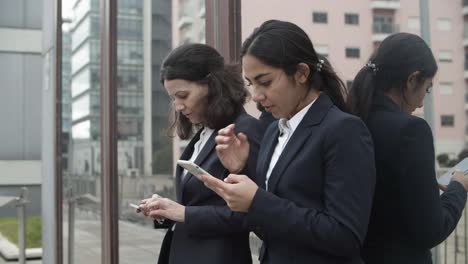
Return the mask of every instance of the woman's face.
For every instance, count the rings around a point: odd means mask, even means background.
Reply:
[[[172,80],[164,80],[164,86],[170,98],[172,99],[174,106],[176,112],[179,112],[189,119],[192,124],[200,124],[204,123],[204,119],[206,107],[206,97],[208,94],[208,86],[199,84],[195,82],[188,81],[180,79],[176,79]]]
[[[255,57],[251,55],[245,55],[242,60],[244,76],[247,81],[249,86],[252,85],[254,89],[253,100],[261,105],[267,112],[271,112],[275,118],[289,118],[291,117],[304,107],[302,103],[307,94],[308,89],[303,85],[297,85],[293,78],[287,76],[285,72],[281,69],[270,66],[263,63]]]
[[[412,113],[413,112],[418,108],[423,107],[423,103],[425,95],[431,90],[433,83],[433,78],[427,78],[420,82],[415,82],[414,84],[410,84],[407,89],[405,93],[405,97],[403,111],[408,113]]]

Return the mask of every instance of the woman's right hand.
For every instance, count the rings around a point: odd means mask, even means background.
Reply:
[[[139,206],[143,208],[146,208],[147,204],[151,203],[152,202],[156,199],[163,198],[157,194],[153,194],[152,197],[144,199],[140,201],[139,202]],[[159,216],[152,216],[152,218],[156,220],[161,224],[164,219],[164,218]],[[146,217],[147,216],[149,215],[149,211],[144,210],[143,213]],[[151,209],[160,209],[156,207],[154,208]]]
[[[455,171],[454,173],[453,171],[452,181],[457,181],[462,184],[466,191],[468,192],[468,176],[465,175],[464,172],[460,171]]]
[[[234,124],[231,125],[219,130],[217,135],[215,139],[216,145],[217,143],[216,149],[218,157],[225,168],[229,170],[229,172],[234,173],[239,173],[245,166],[249,153],[249,145],[246,134],[240,133],[235,136],[234,129]]]

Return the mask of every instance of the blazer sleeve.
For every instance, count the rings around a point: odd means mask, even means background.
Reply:
[[[185,221],[184,225],[188,228],[189,232],[195,235],[204,236],[209,236],[213,235],[234,233],[247,230],[245,223],[245,213],[233,212],[226,205],[222,206],[211,206],[205,205],[203,206],[186,206],[185,211]],[[250,145],[249,155],[246,166],[243,171],[246,175],[255,180],[255,170],[257,159],[258,151],[265,127],[256,119],[249,116],[242,118],[236,123],[236,133],[242,132],[242,133],[246,134]]]
[[[460,218],[466,202],[467,193],[461,184],[457,182],[451,182],[444,194],[440,197],[435,172],[435,162],[433,140],[431,129],[423,119],[417,118],[412,118],[405,126],[402,130],[400,150],[396,157],[396,164],[398,168],[396,180],[401,192],[393,198],[399,199],[397,204],[401,205],[401,215],[406,216],[403,220],[402,228],[407,235],[410,242],[408,242],[416,247],[427,248],[433,247],[437,245],[447,238],[456,226]]]
[[[375,183],[375,171],[373,145],[370,134],[362,121],[353,117],[337,122],[329,129],[330,133],[326,133],[322,153],[324,161],[324,181],[323,209],[302,207],[293,202],[259,188],[256,193],[247,215],[248,223],[254,230],[261,229],[271,240],[278,239],[286,241],[336,256],[357,256],[360,252],[360,248],[366,235]],[[308,177],[321,177],[300,171]]]

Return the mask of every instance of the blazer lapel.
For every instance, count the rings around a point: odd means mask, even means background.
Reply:
[[[257,169],[256,169],[258,177],[257,178],[257,185],[263,189],[267,188],[266,187],[265,184],[266,176],[269,166],[270,162],[266,161],[270,161],[275,149],[278,142],[279,131],[278,126],[277,127],[278,122],[275,122],[276,126],[274,127],[276,128],[270,137],[266,138],[266,139],[262,144],[266,146],[267,146],[265,151],[263,152],[264,154],[259,157],[257,163]]]
[[[199,165],[203,163],[204,161],[209,155],[212,151],[216,144],[215,143],[215,138],[217,135],[217,131],[214,131],[200,152],[195,160],[195,163]]]
[[[175,179],[176,191],[176,197],[178,202],[182,204],[182,175],[184,170],[181,166],[177,165],[176,168],[176,175]],[[194,150],[194,144],[199,140],[201,132],[201,130],[195,134],[195,135],[188,144],[180,157],[180,160],[189,160]]]
[[[282,152],[272,172],[268,181],[268,192],[275,192],[278,183],[284,172],[297,154],[304,146],[304,142],[312,135],[314,130],[313,127],[321,123],[321,122],[333,104],[328,96],[322,93],[310,108],[290,138],[286,146]]]
[[[214,138],[216,137],[217,133],[218,132],[214,131],[202,149],[199,153],[197,157],[194,161],[194,163],[200,166],[209,155],[212,151],[216,144]],[[190,179],[193,175],[192,174],[188,172],[187,174],[181,181],[180,189],[181,193],[181,201],[183,201],[183,190],[185,185]],[[198,133],[198,139],[193,144],[191,153],[193,153],[193,145],[198,141],[200,133],[199,135]],[[189,160],[191,156],[187,158]]]

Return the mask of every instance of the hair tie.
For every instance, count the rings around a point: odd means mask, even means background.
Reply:
[[[317,72],[321,72],[324,62],[324,61],[323,59],[319,59],[316,65]]]
[[[372,61],[369,61],[365,66],[371,69],[374,75],[376,74],[379,69],[374,62],[373,64]]]

